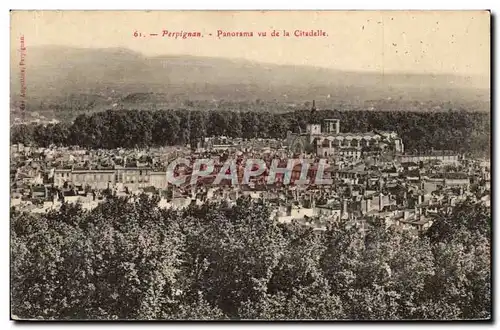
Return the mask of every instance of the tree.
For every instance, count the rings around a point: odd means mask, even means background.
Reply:
[[[310,228],[304,227],[296,223],[289,225],[280,225],[286,244],[280,259],[267,286],[267,293],[261,300],[256,302],[248,301],[243,304],[239,312],[240,317],[244,319],[338,319],[343,318],[343,308],[339,297],[331,293],[329,284],[323,275],[319,266],[319,256],[323,250],[319,236]]]
[[[173,296],[175,289],[175,276],[178,263],[179,245],[175,225],[163,218],[159,209],[155,206],[156,200],[141,196],[135,201],[113,198],[91,211],[84,212],[78,207],[66,206],[43,217],[33,232],[22,231],[16,222],[23,221],[26,216],[14,217],[13,294],[13,314],[21,318],[91,319],[149,319],[160,318],[163,307]]]
[[[248,319],[389,320],[412,319],[487,319],[491,317],[491,244],[490,211],[482,205],[469,202],[457,206],[453,212],[441,214],[426,233],[419,233],[386,224],[382,219],[364,219],[364,225],[354,222],[330,220],[324,233],[297,223],[280,224],[270,219],[270,210],[263,201],[242,197],[233,205],[223,202],[194,205],[182,210],[163,209],[158,206],[159,196],[149,197],[144,195],[121,198],[110,195],[93,210],[85,210],[79,205],[63,204],[60,209],[36,215],[11,211],[11,281],[12,313],[15,318],[46,319]]]
[[[12,127],[11,132],[11,143],[21,143],[25,145],[29,145],[35,142],[34,131],[34,127],[31,125],[27,125],[23,124],[21,125],[16,125]]]
[[[442,317],[468,319],[487,319],[491,317],[491,257],[490,253],[491,247],[491,214],[489,209],[481,204],[474,204],[470,202],[466,202],[457,206],[450,215],[443,214],[436,220],[426,234],[433,243],[433,253],[435,260],[435,274],[427,284],[426,296],[431,306],[423,310],[423,317],[436,318]],[[454,307],[446,310],[431,308],[437,305]]]
[[[490,113],[471,113],[454,111],[450,113],[428,112],[389,111],[385,112],[324,110],[311,113],[307,111],[298,111],[281,114],[274,114],[249,111],[245,112],[225,111],[221,109],[209,113],[199,110],[145,111],[141,110],[110,110],[89,115],[79,115],[67,130],[58,131],[62,126],[55,126],[49,130],[45,130],[44,125],[35,125],[33,134],[24,126],[14,127],[12,137],[14,142],[31,141],[37,145],[63,144],[99,148],[108,148],[182,144],[198,140],[208,135],[228,135],[232,137],[251,138],[284,138],[287,130],[304,131],[308,123],[318,123],[327,118],[337,118],[341,121],[342,131],[353,132],[364,132],[374,130],[395,130],[403,139],[407,150],[427,151],[432,148],[453,150],[457,152],[469,151],[479,155],[489,155],[490,147]]]
[[[275,223],[271,222],[269,211],[262,203],[252,202],[248,199],[239,199],[236,205],[228,208],[223,205],[211,204],[203,206],[202,210],[195,208],[190,209],[185,216],[188,221],[183,227],[187,231],[187,249],[183,259],[189,262],[186,271],[186,276],[190,277],[192,285],[189,291],[194,294],[199,291],[203,292],[207,301],[217,306],[229,317],[236,317],[238,309],[242,303],[248,300],[253,301],[259,301],[265,294],[267,285],[272,275],[272,270],[277,264],[283,245],[281,234]],[[193,231],[188,228],[202,227]]]

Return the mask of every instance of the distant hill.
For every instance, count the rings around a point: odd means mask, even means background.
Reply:
[[[319,107],[333,107],[345,104],[364,106],[381,102],[390,108],[414,103],[431,101],[432,104],[449,103],[451,108],[460,105],[468,110],[489,110],[489,82],[479,77],[464,77],[453,75],[408,74],[351,72],[304,66],[285,66],[230,59],[188,56],[172,56],[150,57],[125,49],[118,48],[100,49],[84,49],[56,46],[28,47],[26,58],[26,80],[28,109],[39,111],[56,106],[70,110],[97,110],[116,107],[123,108],[194,106],[217,108],[222,103],[237,104],[256,103],[270,107],[274,104],[285,104],[289,107],[302,107],[305,101],[316,99]],[[17,52],[11,52],[11,95],[14,106],[19,99],[18,93],[20,84]]]

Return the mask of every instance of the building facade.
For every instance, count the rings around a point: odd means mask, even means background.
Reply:
[[[127,187],[130,189],[136,189],[150,186],[154,186],[153,183],[158,184],[158,174],[152,171],[152,169],[139,167],[140,168],[127,168],[105,169],[56,169],[54,172],[53,181],[55,187],[62,187],[66,184],[69,184],[77,186],[89,186],[94,189],[106,189],[116,187]],[[164,173],[159,175],[162,176],[166,178]],[[153,181],[151,175],[154,173]],[[160,180],[161,184],[163,184],[163,180]]]
[[[404,145],[401,138],[399,138],[396,132],[377,132],[355,133],[340,133],[340,120],[336,119],[325,119],[322,125],[318,124],[308,124],[305,133],[287,133],[286,143],[288,147],[292,152],[297,153],[309,152],[321,157],[336,156],[340,156],[360,159],[363,152],[377,148],[381,150],[388,149],[392,150],[397,153],[404,153]]]

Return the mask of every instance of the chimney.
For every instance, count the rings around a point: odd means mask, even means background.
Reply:
[[[315,101],[314,99],[313,101],[311,111],[312,112],[318,110],[316,108]]]

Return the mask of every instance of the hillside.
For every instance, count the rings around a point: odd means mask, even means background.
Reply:
[[[172,56],[150,57],[125,49],[118,48],[100,49],[83,49],[58,46],[28,47],[26,58],[27,109],[34,111],[54,110],[59,113],[70,111],[93,111],[111,108],[147,108],[184,107],[215,108],[225,104],[229,107],[243,107],[247,104],[260,105],[268,110],[285,108],[303,107],[305,101],[316,99],[319,107],[358,106],[362,107],[373,106],[377,108],[420,107],[425,110],[438,106],[444,109],[461,107],[467,110],[489,110],[489,82],[477,77],[465,77],[450,75],[439,75],[350,72],[305,66],[286,66],[258,63],[242,60],[187,56]],[[11,92],[13,108],[19,99],[20,81],[19,77],[18,54],[13,52],[11,56]]]

